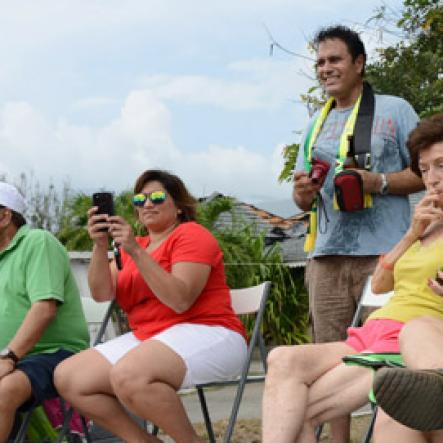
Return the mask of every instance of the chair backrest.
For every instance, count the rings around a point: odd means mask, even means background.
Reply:
[[[263,298],[266,296],[270,286],[270,282],[265,282],[256,286],[239,289],[233,289],[230,291],[232,304],[234,310],[238,315],[258,312],[262,303]]]
[[[394,293],[394,291],[390,291],[385,293],[377,294],[373,293],[371,287],[372,276],[369,276],[365,284],[365,286],[352,322],[352,326],[357,326],[360,322],[363,308],[368,307],[372,307],[374,308],[383,306],[387,303]]]
[[[385,293],[377,294],[373,293],[371,288],[372,276],[369,276],[366,282],[360,302],[363,306],[370,307],[379,307],[384,306],[394,293],[394,291],[390,291]]]

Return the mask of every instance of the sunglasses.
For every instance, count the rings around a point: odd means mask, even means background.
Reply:
[[[145,205],[146,202],[149,198],[149,200],[152,204],[157,205],[162,204],[166,199],[166,193],[163,191],[154,191],[150,193],[139,193],[133,196],[132,201],[133,205],[137,207],[141,207]]]

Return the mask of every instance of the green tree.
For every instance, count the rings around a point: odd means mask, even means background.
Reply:
[[[280,248],[278,244],[269,247],[265,247],[265,236],[263,232],[257,232],[256,226],[246,222],[234,213],[232,199],[226,198],[218,198],[208,203],[200,205],[197,219],[215,235],[223,251],[228,285],[232,288],[240,288],[255,285],[267,280],[272,282],[271,294],[268,300],[263,325],[263,331],[266,341],[273,344],[288,344],[303,343],[307,341],[308,309],[308,296],[303,284],[304,274],[303,269],[291,269],[284,264]],[[220,227],[217,222],[221,213],[229,210],[233,222],[227,227]],[[246,318],[244,322],[247,328],[251,327],[250,319]]]
[[[443,112],[443,6],[440,0],[405,0],[402,15],[396,25],[405,37],[396,45],[378,49],[379,56],[375,62],[367,66],[367,77],[377,91],[381,93],[400,96],[408,100],[421,117]],[[381,9],[376,17],[377,20],[385,20],[385,10]]]

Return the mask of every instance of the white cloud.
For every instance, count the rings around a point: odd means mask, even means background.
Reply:
[[[79,111],[103,107],[107,107],[110,105],[114,105],[119,102],[117,99],[109,97],[90,97],[77,100],[71,105],[72,109],[76,111]]]
[[[264,155],[244,146],[232,147],[214,145],[203,151],[188,153],[181,151],[175,146],[171,136],[171,115],[167,107],[147,89],[130,92],[124,103],[118,118],[101,128],[75,125],[64,120],[50,123],[36,110],[26,103],[9,103],[0,110],[0,144],[5,147],[0,166],[0,174],[15,171],[16,176],[21,172],[33,170],[36,176],[44,182],[47,177],[56,180],[69,178],[73,188],[93,190],[102,187],[120,190],[131,186],[136,176],[144,169],[158,167],[172,170],[182,176],[196,194],[201,195],[215,190],[242,198],[255,200],[280,195],[276,185],[276,177],[281,166],[280,148],[276,148],[270,155]]]
[[[250,202],[270,198],[274,198],[282,195],[282,188],[287,186],[277,184],[277,177],[282,165],[281,146],[276,147],[270,155],[258,153],[243,146],[235,147],[211,146],[205,151],[189,154],[186,163],[180,167],[181,172],[188,183],[192,183],[193,188],[198,195],[207,195],[215,191],[221,192],[227,195],[231,195]],[[283,195],[290,195],[284,190]]]
[[[178,156],[170,136],[170,115],[168,109],[147,91],[134,91],[126,98],[119,117],[106,126],[99,128],[73,125],[65,120],[50,123],[36,110],[26,103],[9,103],[2,108],[0,114],[0,143],[4,148],[5,155],[2,155],[3,169],[18,173],[32,169],[43,180],[47,177],[69,177],[75,187],[99,187],[111,182],[118,188],[128,186],[132,181],[134,176],[144,168],[151,167],[159,163],[167,163]]]
[[[229,64],[227,68],[227,75],[221,77],[196,75],[176,76],[158,75],[145,77],[141,83],[161,99],[197,105],[210,105],[232,111],[259,110],[271,110],[281,106],[295,95],[297,91],[302,91],[311,81],[297,74],[300,69],[309,69],[303,61],[283,61],[269,58],[261,59],[245,60]]]

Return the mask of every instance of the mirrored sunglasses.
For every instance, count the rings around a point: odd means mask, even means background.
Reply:
[[[132,201],[134,206],[139,207],[140,207],[144,206],[145,202],[149,199],[150,202],[155,205],[162,204],[166,199],[166,193],[163,191],[153,191],[155,192],[147,193],[139,193],[133,196]]]

